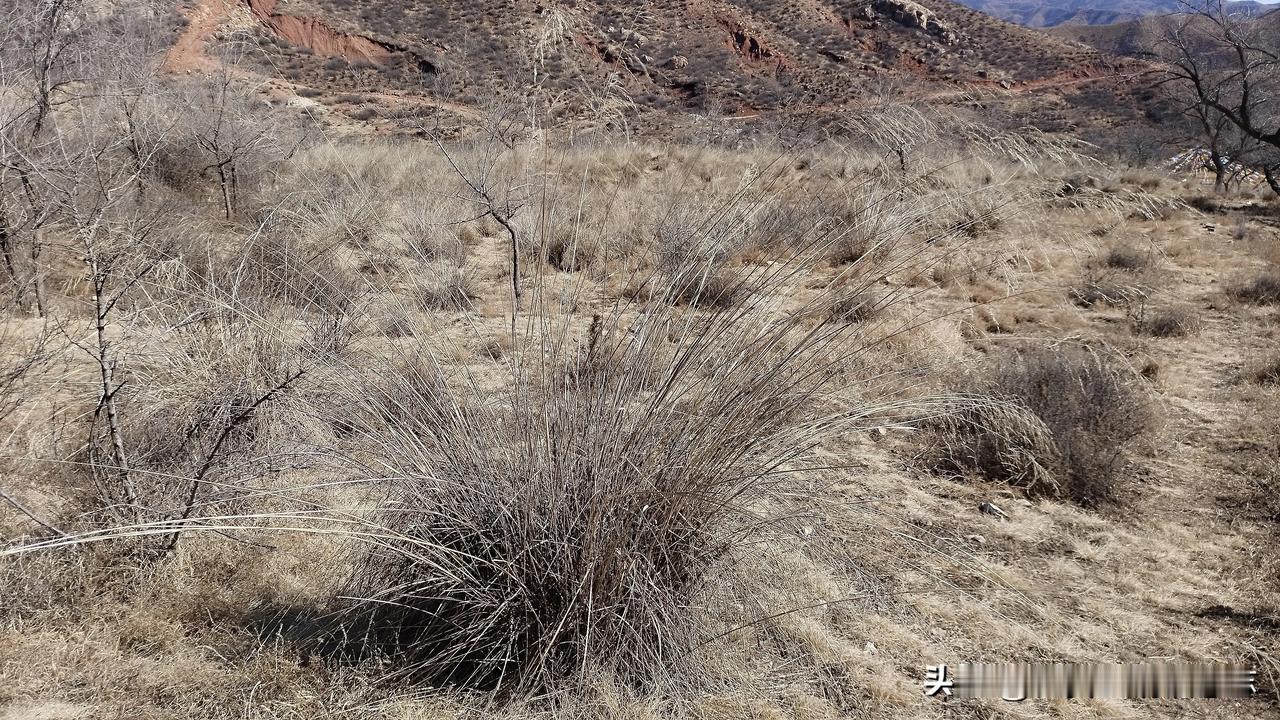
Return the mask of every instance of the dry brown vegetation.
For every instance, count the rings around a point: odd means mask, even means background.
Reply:
[[[1277,569],[1258,560],[1275,546],[1275,425],[1249,427],[1250,408],[1273,408],[1275,317],[1264,279],[1275,275],[1275,228],[1257,222],[1247,242],[1219,245],[1184,199],[1197,191],[1119,175],[1055,136],[999,130],[979,116],[910,103],[873,108],[828,137],[798,134],[730,145],[652,144],[537,125],[525,108],[496,108],[460,139],[339,138],[285,108],[261,108],[235,72],[163,76],[147,33],[125,23],[93,43],[72,30],[98,10],[56,4],[3,50],[65,44],[35,75],[0,64],[0,251],[0,669],[0,717],[264,718],[269,717],[1055,717],[1061,707],[945,703],[920,696],[923,665],[979,659],[1135,662],[1155,656],[1197,661],[1272,657]],[[1190,703],[1088,705],[1094,717],[1154,717],[1191,710]],[[1278,702],[1273,692],[1242,703],[1195,706],[1209,718],[1266,717]]]
[[[1033,494],[1067,498],[1084,505],[1095,505],[1112,498],[1115,483],[1124,466],[1126,447],[1151,432],[1155,417],[1141,380],[1095,352],[1068,345],[1045,349],[1024,350],[997,359],[977,371],[975,379],[964,390],[977,399],[946,420],[939,460],[954,470],[975,470],[990,479],[1023,487]]]

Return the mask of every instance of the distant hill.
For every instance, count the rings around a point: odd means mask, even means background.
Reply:
[[[1148,53],[1161,33],[1161,28],[1166,19],[1159,16],[1151,16],[1123,22],[1098,26],[1067,24],[1045,29],[1048,34],[1060,39],[1082,44],[1112,55],[1142,57]],[[1255,13],[1258,22],[1266,24],[1275,32],[1280,32],[1280,5],[1260,5],[1261,12]]]
[[[1184,7],[1176,0],[959,0],[963,4],[991,15],[1023,26],[1041,28],[1075,25],[1085,26],[1108,25],[1137,20],[1145,17],[1179,12]],[[1263,14],[1278,7],[1247,0],[1229,3],[1232,11],[1255,15]]]
[[[1106,25],[1089,25],[1067,24],[1045,29],[1049,34],[1060,39],[1077,42],[1114,55],[1141,56],[1148,52],[1160,34],[1164,18],[1158,16],[1154,16]]]

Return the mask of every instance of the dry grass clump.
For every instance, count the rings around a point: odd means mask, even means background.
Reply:
[[[1229,289],[1229,294],[1234,300],[1262,305],[1280,304],[1280,274],[1272,270],[1268,270],[1261,273],[1251,281],[1237,284]]]
[[[1244,376],[1248,381],[1259,384],[1275,384],[1280,383],[1280,353],[1275,353],[1251,365],[1246,371]]]
[[[48,327],[43,327],[36,331],[23,332],[6,322],[0,322],[0,421],[2,421],[25,401],[29,399],[29,393],[24,391],[24,385],[49,358],[51,333]],[[11,302],[0,302],[0,313],[11,311],[15,304]]]
[[[465,311],[471,309],[473,303],[479,296],[466,267],[446,260],[439,260],[422,264],[414,273],[413,282],[413,292],[420,306],[427,310],[450,311]]]
[[[948,231],[973,239],[984,237],[999,230],[1005,224],[1004,209],[1000,203],[1001,199],[993,197],[991,193],[980,193],[975,195],[965,197],[947,227]]]
[[[1099,305],[1121,306],[1146,297],[1146,290],[1131,283],[1121,282],[1109,276],[1090,272],[1084,278],[1081,284],[1071,290],[1070,294],[1073,301],[1078,305],[1084,307],[1094,307]]]
[[[1234,439],[1230,452],[1226,454],[1227,466],[1245,480],[1250,490],[1248,497],[1249,504],[1267,519],[1273,521],[1280,521],[1280,416],[1276,404],[1265,400],[1231,435]],[[1277,358],[1277,369],[1280,369],[1280,358]]]
[[[230,258],[222,270],[225,276],[220,280],[224,287],[239,287],[251,291],[264,301],[283,302],[301,308],[328,314],[343,312],[365,289],[359,276],[348,270],[334,247],[318,247],[292,239],[287,231],[262,233],[250,239],[243,256]]]
[[[975,472],[987,478],[1025,489],[1029,494],[1065,498],[1089,507],[1113,497],[1119,471],[1125,466],[1124,448],[1154,428],[1155,415],[1144,391],[1133,379],[1092,351],[1061,348],[1024,350],[995,358],[969,379],[964,389],[973,398],[953,417],[944,421],[938,449],[939,466],[951,472]]]
[[[723,560],[769,523],[766,505],[773,487],[790,475],[774,473],[812,444],[815,433],[811,404],[844,331],[806,332],[802,315],[777,312],[766,304],[707,302],[709,283],[693,294],[695,309],[671,303],[691,278],[658,272],[650,298],[596,314],[587,328],[549,312],[534,293],[533,323],[521,332],[483,389],[428,362],[389,368],[352,367],[342,404],[357,407],[347,454],[361,473],[380,478],[384,498],[376,517],[375,549],[359,562],[345,596],[359,599],[343,605],[315,642],[320,647],[341,644],[359,656],[385,658],[396,674],[443,685],[531,690],[556,686],[600,665],[623,678],[671,677],[695,642],[690,611]],[[724,269],[726,286],[743,286],[744,279]]]
[[[842,201],[842,205],[834,219],[835,230],[828,254],[829,263],[837,266],[880,260],[892,252],[909,224],[908,218],[904,217],[891,198],[873,193],[865,189],[860,193],[855,193]]]
[[[708,308],[731,308],[737,304],[751,291],[741,273],[735,273],[732,268],[725,266],[708,268],[704,272],[682,272],[664,289],[662,296],[674,304]]]
[[[1196,333],[1200,327],[1200,319],[1191,309],[1183,307],[1168,307],[1156,311],[1148,315],[1145,310],[1134,319],[1134,331],[1155,337],[1183,337]]]
[[[539,257],[552,267],[562,272],[577,272],[585,269],[595,260],[599,253],[597,244],[589,240],[580,229],[570,228],[560,228],[549,233],[549,237],[543,238],[535,249]]]
[[[871,291],[865,290],[856,293],[840,296],[833,300],[829,308],[828,315],[829,321],[843,323],[859,323],[866,322],[875,318],[885,309],[885,302]]]
[[[1131,271],[1140,271],[1150,266],[1152,261],[1150,255],[1129,245],[1114,245],[1102,256],[1102,263],[1107,267],[1120,270]]]
[[[748,243],[750,236],[733,236],[721,227],[705,228],[698,219],[676,216],[665,219],[658,228],[653,260],[654,272],[638,279],[625,291],[629,297],[643,301],[659,299],[667,304],[706,308],[730,308],[738,303],[751,292],[752,273],[744,270],[742,264],[736,259],[740,248]]]
[[[465,233],[461,230],[454,232],[450,228],[432,224],[420,219],[414,220],[407,219],[400,225],[405,243],[405,250],[410,259],[418,261],[431,261],[435,260],[446,261],[455,265],[460,265],[466,262],[470,249],[465,239]],[[464,230],[474,232],[468,226],[464,226]]]

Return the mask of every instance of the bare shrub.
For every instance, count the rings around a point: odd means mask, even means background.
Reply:
[[[1129,245],[1114,245],[1104,255],[1102,259],[1103,264],[1110,268],[1129,271],[1138,271],[1146,268],[1152,263],[1149,255]]]
[[[978,398],[944,423],[939,457],[942,468],[957,472],[974,471],[987,478],[1024,488],[1031,494],[1066,498],[1085,506],[1094,505],[1113,497],[1117,477],[1125,462],[1124,448],[1154,428],[1155,414],[1141,386],[1092,351],[1034,349],[995,358],[970,379],[964,389]]]
[[[1124,305],[1146,297],[1146,290],[1131,283],[1121,282],[1108,275],[1089,272],[1085,276],[1081,284],[1070,291],[1071,298],[1078,305],[1085,307],[1094,307],[1099,305],[1116,306]]]
[[[1273,354],[1251,365],[1245,372],[1245,378],[1251,382],[1262,384],[1275,384],[1280,383],[1280,353]]]
[[[1280,274],[1273,271],[1265,271],[1252,280],[1234,285],[1227,291],[1234,300],[1262,305],[1280,304]]]
[[[869,321],[879,315],[884,310],[884,304],[878,296],[868,290],[864,290],[853,294],[840,296],[833,301],[830,306],[828,316],[831,321],[845,323],[860,323]]]
[[[1194,334],[1200,329],[1200,319],[1191,309],[1180,307],[1170,307],[1158,310],[1148,315],[1144,309],[1134,320],[1134,328],[1136,332],[1157,337],[1181,337]]]
[[[425,309],[447,311],[462,311],[469,310],[478,294],[464,266],[445,261],[434,261],[422,265],[415,270],[414,289],[418,301]]]

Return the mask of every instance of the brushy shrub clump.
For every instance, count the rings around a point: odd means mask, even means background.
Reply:
[[[588,239],[585,232],[580,233],[572,229],[554,231],[534,248],[535,252],[552,267],[562,272],[576,272],[587,268],[598,255],[599,250],[595,243]]]
[[[424,309],[446,311],[463,311],[471,309],[474,300],[479,296],[465,266],[455,264],[446,260],[424,264],[415,279],[415,292],[419,303]]]
[[[383,478],[385,497],[371,541],[378,549],[355,564],[358,569],[342,596],[360,599],[338,609],[320,643],[346,637],[362,656],[382,657],[401,675],[436,684],[534,691],[576,676],[588,667],[634,678],[671,670],[694,643],[692,607],[721,562],[769,523],[759,515],[761,501],[784,476],[774,472],[812,443],[816,426],[804,420],[841,332],[803,332],[804,317],[709,303],[695,310],[669,302],[679,288],[658,287],[637,313],[633,306],[595,316],[589,325],[540,326],[517,338],[501,366],[480,391],[470,379],[452,378],[431,360],[375,370],[352,368],[341,405],[352,409],[349,455],[369,477]]]
[[[907,230],[914,225],[912,218],[887,197],[857,194],[845,200],[833,219],[834,232],[828,255],[829,263],[837,266],[880,261],[893,252]]]
[[[1092,308],[1098,306],[1118,306],[1142,299],[1146,296],[1146,291],[1142,288],[1129,283],[1120,282],[1105,274],[1087,273],[1079,286],[1071,289],[1070,294],[1074,303],[1082,307]]]
[[[830,305],[828,316],[830,321],[844,323],[859,323],[871,320],[880,314],[888,304],[871,291],[863,291],[838,297]]]
[[[1280,353],[1275,353],[1249,367],[1245,374],[1246,379],[1252,382],[1260,384],[1280,384]]]
[[[987,478],[1020,487],[1032,495],[1065,498],[1089,507],[1112,497],[1117,477],[1125,462],[1124,448],[1153,429],[1156,414],[1139,383],[1092,351],[1060,349],[1023,350],[994,360],[964,386],[969,398],[960,412],[944,421],[937,456],[942,469],[953,472],[975,472]]]
[[[1152,263],[1149,255],[1128,245],[1118,245],[1110,248],[1104,256],[1103,263],[1108,267],[1121,270],[1136,271],[1144,269]]]
[[[1134,329],[1141,333],[1157,337],[1182,337],[1196,333],[1200,327],[1200,319],[1191,311],[1185,308],[1173,307],[1159,310],[1149,315],[1144,314],[1134,320]]]
[[[1280,304],[1280,273],[1272,272],[1263,272],[1251,281],[1237,285],[1229,290],[1230,294],[1236,300],[1262,305]]]

